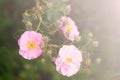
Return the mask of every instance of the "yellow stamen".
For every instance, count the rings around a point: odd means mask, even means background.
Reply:
[[[72,58],[68,57],[64,60],[68,63],[72,62]]]
[[[31,49],[29,50],[34,49],[36,48],[36,42],[34,41],[28,41],[27,44],[28,49]]]
[[[23,15],[27,17],[31,16],[30,15],[28,11],[29,10],[26,10]]]
[[[70,25],[66,25],[66,29],[69,33],[70,31],[71,33],[72,29]]]

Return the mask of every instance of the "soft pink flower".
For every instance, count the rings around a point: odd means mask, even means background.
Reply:
[[[63,34],[68,40],[73,41],[74,41],[77,36],[79,36],[79,32],[77,28],[77,27],[72,19],[68,17],[64,16],[63,16],[60,21],[60,25],[59,26],[63,33]]]
[[[56,69],[58,72],[59,73],[65,76],[68,76],[69,77],[75,74],[79,71],[82,59],[82,55],[80,51],[73,45],[65,45],[61,48],[60,48],[57,58],[55,60]]]
[[[40,45],[44,44],[44,42],[41,34],[34,31],[25,31],[21,36],[18,41],[19,49],[19,54],[26,59],[30,60],[33,59],[38,58],[42,53],[42,48],[41,50]]]

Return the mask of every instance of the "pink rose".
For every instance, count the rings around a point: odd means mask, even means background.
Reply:
[[[74,41],[77,36],[79,36],[79,32],[77,28],[77,27],[72,19],[68,17],[64,16],[63,16],[60,21],[60,25],[59,26],[63,33],[63,34],[68,40],[73,41]]]
[[[41,50],[40,45],[44,44],[44,42],[41,34],[34,31],[25,31],[21,36],[18,41],[19,49],[20,47],[19,52],[19,54],[26,59],[30,60],[33,59],[38,58],[42,53],[42,48]]]
[[[82,55],[80,51],[73,45],[65,45],[61,48],[60,48],[57,58],[55,60],[56,69],[58,72],[59,73],[65,76],[68,76],[69,77],[75,74],[79,71],[81,62],[82,60]]]

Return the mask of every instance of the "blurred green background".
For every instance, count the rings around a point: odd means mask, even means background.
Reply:
[[[25,31],[25,26],[22,22],[22,15],[25,10],[31,8],[35,5],[34,0],[0,0],[0,80],[120,80],[120,63],[119,59],[120,53],[119,54],[120,46],[120,1],[118,0],[69,0],[69,4],[70,3],[72,7],[72,12],[71,10],[70,17],[77,23],[75,24],[79,27],[80,33],[81,33],[85,31],[91,31],[93,34],[95,39],[99,41],[99,45],[100,44],[98,48],[93,49],[94,54],[92,56],[91,54],[92,62],[94,63],[96,62],[96,58],[101,58],[102,62],[99,64],[92,64],[90,68],[90,71],[86,71],[80,72],[74,76],[69,78],[65,77],[64,77],[56,72],[53,64],[45,64],[47,63],[42,64],[41,60],[42,58],[37,59],[30,61],[24,59],[19,55],[18,50],[17,40],[22,32]]]

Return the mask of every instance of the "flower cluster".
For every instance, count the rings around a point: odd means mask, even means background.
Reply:
[[[59,50],[58,55],[55,60],[56,70],[60,73],[66,76],[71,76],[78,72],[80,68],[80,66],[82,59],[82,55],[81,51],[80,51],[73,45],[63,45]],[[20,48],[19,50],[19,54],[24,58],[30,60],[38,58],[42,53],[43,52],[40,46],[44,45],[44,41],[41,33],[37,33],[36,31],[25,31],[21,36],[19,40],[18,39],[18,44]],[[65,17],[62,17],[60,21],[59,28],[62,32],[65,38],[71,41],[74,41],[79,34],[77,27],[73,21],[69,17],[63,16]]]
[[[89,66],[87,59],[90,61],[89,56],[86,55],[84,50],[91,43],[94,45],[98,43],[94,41],[93,43],[92,39],[92,35],[90,32],[88,35],[89,39],[85,42],[85,39],[81,40],[80,40],[81,36],[78,28],[75,23],[71,18],[67,16],[71,9],[70,10],[70,5],[63,4],[67,1],[61,0],[60,1],[59,6],[56,7],[56,4],[58,4],[57,0],[53,2],[43,0],[42,1],[44,5],[40,4],[40,2],[41,0],[36,0],[36,7],[33,7],[33,8],[26,11],[25,12],[23,15],[23,22],[25,23],[27,30],[22,34],[18,40],[19,50],[19,54],[24,58],[28,60],[32,60],[38,58],[43,55],[48,56],[50,59],[50,61],[53,61],[55,65],[56,69],[57,72],[63,75],[68,77],[72,76],[78,72],[81,68],[81,62],[84,62],[85,59],[85,65]],[[65,6],[60,6],[60,5],[64,5]],[[56,12],[56,8],[58,8],[57,10]],[[83,65],[82,67],[84,67]],[[80,42],[81,41],[81,44]]]

